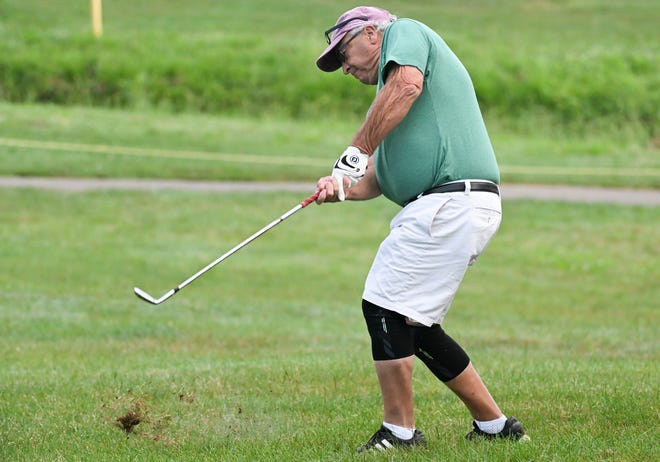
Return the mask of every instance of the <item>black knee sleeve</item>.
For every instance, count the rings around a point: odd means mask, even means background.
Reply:
[[[362,307],[363,313],[371,339],[372,353],[372,358],[376,361],[399,359],[414,355],[414,345],[413,328],[406,324],[404,316],[400,314],[380,307],[366,300],[362,300]]]
[[[422,360],[432,373],[441,381],[446,382],[454,378],[464,371],[469,364],[470,360],[466,352],[448,335],[444,331],[438,323],[430,327],[415,327],[414,340],[415,355]]]
[[[362,300],[363,313],[371,339],[372,356],[375,361],[399,359],[415,354],[440,381],[446,382],[456,377],[468,366],[470,359],[464,350],[437,324],[430,327],[422,326],[410,326],[403,315],[380,307],[366,300]]]

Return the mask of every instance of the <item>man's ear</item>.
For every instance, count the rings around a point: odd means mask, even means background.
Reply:
[[[377,42],[377,38],[378,34],[375,27],[373,25],[369,24],[364,29],[368,39],[371,44],[375,44]]]

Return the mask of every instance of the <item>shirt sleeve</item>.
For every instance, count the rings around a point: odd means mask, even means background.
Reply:
[[[426,76],[426,71],[429,54],[429,42],[423,31],[422,27],[413,20],[402,19],[397,21],[388,27],[381,52],[383,55],[381,61],[383,64],[381,70],[381,78],[384,83],[393,63],[402,66],[413,66],[419,69],[422,74]]]

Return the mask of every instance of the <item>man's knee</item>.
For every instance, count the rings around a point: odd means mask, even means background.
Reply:
[[[420,327],[415,329],[415,353],[425,364],[437,378],[444,382],[451,380],[456,377],[467,368],[470,362],[470,358],[460,345],[444,332],[440,325],[436,324],[430,327]]]

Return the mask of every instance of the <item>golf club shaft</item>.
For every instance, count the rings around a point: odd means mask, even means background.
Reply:
[[[293,208],[246,239],[206,266],[158,299],[154,298],[139,288],[134,288],[135,294],[140,298],[150,303],[155,304],[161,303],[169,298],[224,260],[254,240],[279,224],[303,208],[315,201],[318,196],[318,191],[298,204]]]
[[[316,193],[304,201],[264,227],[234,247],[183,282],[174,290],[180,290],[218,264],[245,246],[277,225],[316,199]],[[313,197],[310,201],[309,199]]]

